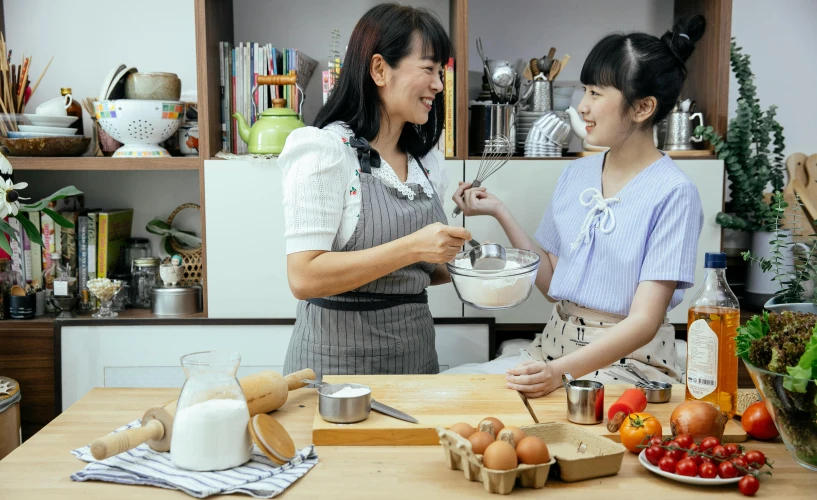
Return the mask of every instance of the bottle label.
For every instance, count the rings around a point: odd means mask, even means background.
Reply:
[[[688,358],[687,387],[689,391],[695,398],[700,399],[708,395],[714,391],[718,383],[718,355],[719,351],[718,336],[710,327],[705,319],[699,319],[691,323],[688,334]]]

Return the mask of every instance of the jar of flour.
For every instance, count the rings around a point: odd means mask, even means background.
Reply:
[[[241,356],[236,352],[209,351],[185,355],[180,359],[186,378],[178,400],[172,431],[171,446],[171,460],[174,465],[183,469],[198,471],[213,471],[227,469],[241,465],[251,459],[252,443],[248,428],[250,416],[245,397],[236,376]]]

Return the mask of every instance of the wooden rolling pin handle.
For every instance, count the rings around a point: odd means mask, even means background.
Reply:
[[[612,419],[608,421],[607,427],[609,432],[618,432],[623,423],[627,416],[627,413],[623,412],[624,411],[619,411],[614,415]]]
[[[165,432],[164,426],[159,420],[151,420],[143,427],[134,428],[102,437],[95,440],[91,443],[91,451],[93,456],[98,460],[102,460],[119,454],[134,448],[150,440],[161,440]]]
[[[293,74],[294,75],[266,75],[258,76],[256,80],[258,85],[295,85],[297,76]]]
[[[306,386],[307,384],[303,383],[302,380],[316,380],[316,375],[312,369],[307,368],[291,374],[285,377],[288,386],[288,390],[290,391],[301,388]]]

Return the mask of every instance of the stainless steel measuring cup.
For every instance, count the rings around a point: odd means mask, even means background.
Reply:
[[[337,384],[328,384],[311,380],[302,381],[317,386],[319,413],[324,420],[334,423],[355,423],[367,419],[371,411],[372,400],[371,389],[365,385],[351,383]],[[367,394],[351,397],[336,397],[332,395],[346,387],[357,388],[363,388],[368,390]]]
[[[492,271],[504,270],[506,263],[506,250],[502,245],[491,243],[482,244],[473,239],[467,242],[473,247],[469,252],[470,261],[473,269],[477,270]]]
[[[564,373],[562,377],[567,396],[567,419],[571,422],[579,424],[598,424],[603,422],[604,414],[604,387],[602,383],[588,380],[576,380],[568,373]]]

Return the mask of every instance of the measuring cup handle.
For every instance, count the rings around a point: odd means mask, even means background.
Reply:
[[[569,383],[574,381],[575,380],[571,375],[570,373],[566,372],[562,374],[562,377],[564,386],[567,391]]]

